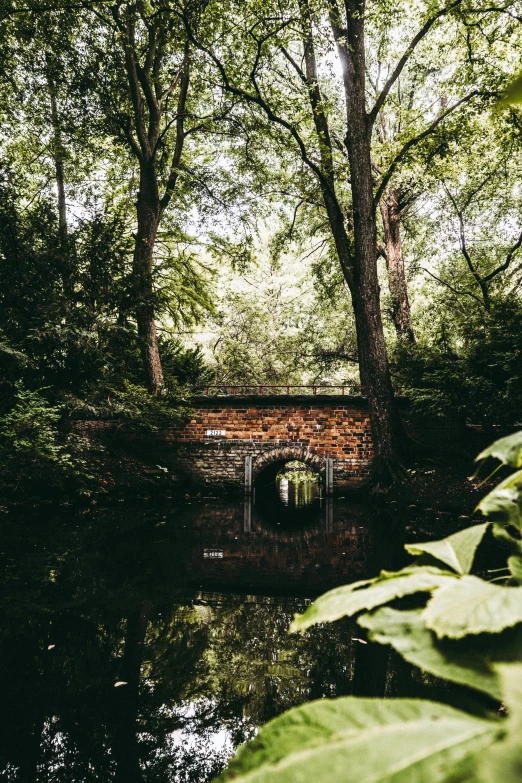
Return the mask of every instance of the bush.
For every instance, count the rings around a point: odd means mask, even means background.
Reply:
[[[406,344],[402,341],[396,346],[393,361],[395,382],[410,397],[414,409],[420,413],[444,417],[451,416],[470,423],[509,424],[520,422],[522,407],[522,307],[519,302],[509,303],[504,302],[493,308],[491,314],[475,313],[449,337],[443,328],[436,339],[424,339],[415,344]]]
[[[163,394],[153,395],[145,388],[124,381],[122,387],[114,390],[109,394],[108,400],[112,416],[125,420],[128,424],[137,429],[153,432],[160,430],[185,418],[190,412],[188,408],[180,406],[181,398],[176,390],[168,390]]]
[[[19,489],[25,492],[28,488],[47,491],[51,489],[64,490],[88,494],[98,485],[97,455],[87,439],[74,433],[64,431],[62,424],[63,412],[61,406],[51,405],[41,393],[45,390],[29,391],[19,383],[15,387],[14,405],[0,420],[0,463],[5,489],[14,493]]]
[[[214,380],[215,373],[207,365],[200,346],[193,348],[185,348],[179,340],[162,337],[159,341],[159,347],[165,381],[167,388],[179,387],[203,388],[211,384]]]

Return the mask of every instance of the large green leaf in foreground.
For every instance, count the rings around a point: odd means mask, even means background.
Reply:
[[[466,574],[470,572],[476,551],[490,523],[489,522],[467,528],[441,540],[415,544],[406,544],[405,548],[411,555],[419,555],[428,554],[447,565],[459,574]]]
[[[492,520],[505,524],[510,524],[519,529],[522,529],[522,470],[518,470],[513,474],[505,479],[483,498],[477,506],[477,509]]]
[[[290,631],[301,631],[317,623],[330,622],[345,616],[352,616],[364,610],[372,609],[406,595],[424,592],[430,592],[448,583],[452,584],[458,580],[455,574],[432,567],[427,566],[408,568],[398,572],[382,572],[380,576],[368,582],[360,582],[334,589],[321,596],[301,615],[295,615]]]
[[[498,700],[502,699],[502,686],[497,674],[489,664],[487,650],[477,649],[475,643],[456,642],[452,640],[438,640],[434,633],[426,628],[422,615],[423,610],[398,611],[389,607],[383,607],[370,614],[366,614],[359,618],[359,625],[369,630],[369,639],[382,644],[389,644],[407,661],[436,676],[465,685],[486,693]],[[512,644],[506,651],[506,657],[522,652],[522,644],[516,647],[514,653]]]
[[[505,737],[503,741],[496,744],[481,760],[475,759],[474,769],[468,777],[470,781],[480,781],[480,783],[510,783],[522,780],[522,665],[519,663],[498,665],[497,672],[502,681],[503,688],[508,706],[508,718],[504,726]]]
[[[445,585],[434,592],[428,603],[423,615],[426,626],[435,632],[437,636],[458,639],[471,635],[486,633],[494,634],[522,622],[522,587],[506,587],[486,582],[474,576],[464,576],[454,583],[447,581]]]
[[[500,731],[500,723],[476,718],[444,705],[422,700],[404,699],[367,699],[348,697],[338,699],[317,701],[289,711],[266,725],[252,742],[240,748],[226,771],[219,776],[218,781],[234,780],[238,783],[367,783],[443,783],[457,764],[467,755],[481,750],[495,741]]]
[[[476,462],[483,460],[490,457],[495,458],[507,465],[517,468],[522,466],[522,432],[519,431],[511,435],[499,439],[480,453],[476,458]]]

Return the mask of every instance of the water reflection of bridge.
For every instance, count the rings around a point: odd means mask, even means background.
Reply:
[[[374,523],[368,517],[368,510],[354,505],[334,507],[332,499],[328,498],[307,511],[299,511],[293,516],[287,510],[280,517],[274,505],[270,509],[254,505],[248,497],[243,504],[228,504],[218,507],[214,504],[206,510],[204,505],[190,509],[184,508],[182,517],[177,519],[176,529],[184,533],[177,545],[184,551],[182,556],[190,584],[207,589],[216,588],[232,588],[239,592],[257,591],[286,592],[313,595],[337,585],[365,577],[372,568],[374,544]]]

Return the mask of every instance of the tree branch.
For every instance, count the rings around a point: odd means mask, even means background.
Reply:
[[[419,42],[425,37],[437,20],[449,13],[456,7],[462,3],[462,0],[455,0],[452,4],[446,8],[442,9],[427,21],[414,37],[406,50],[400,59],[397,65],[385,84],[368,116],[370,125],[374,124],[376,117],[386,100],[390,91],[400,75]]]
[[[483,92],[476,89],[471,92],[458,101],[441,114],[422,132],[408,141],[402,148],[391,163],[378,188],[374,198],[374,203],[377,206],[390,180],[398,166],[405,158],[410,149],[432,133],[438,126],[442,122],[451,114],[462,105]]]
[[[188,40],[186,40],[184,52],[183,69],[181,77],[180,91],[178,99],[176,126],[176,140],[170,172],[165,191],[160,203],[163,211],[170,201],[179,175],[179,170],[185,137],[184,126],[186,111],[186,106],[190,77],[190,45]]]
[[[444,189],[452,203],[459,220],[459,242],[461,250],[470,271],[477,283],[481,286],[483,281],[475,268],[467,248],[465,236],[465,230],[463,214],[459,208],[454,197],[447,187],[443,181],[443,184]]]
[[[460,296],[464,295],[468,296],[472,298],[476,301],[482,306],[484,305],[480,298],[471,292],[459,290],[454,287],[446,281],[441,279],[427,269],[423,267],[420,268],[438,282],[446,287],[454,293]]]
[[[297,144],[302,160],[316,175],[327,188],[328,184],[319,166],[309,157],[306,146],[294,124],[289,122],[274,112],[270,106],[257,91],[255,95],[242,88],[234,86],[230,81],[224,65],[212,50],[197,39],[185,15],[181,15],[185,26],[188,38],[195,47],[207,55],[215,65],[221,77],[223,88],[228,92],[261,109],[266,116],[268,120],[287,130]]]
[[[125,64],[129,85],[134,113],[134,119],[133,124],[136,129],[137,134],[142,156],[146,158],[150,157],[151,152],[147,133],[145,125],[143,109],[143,99],[141,94],[136,64],[135,54],[134,27],[130,16],[127,16],[126,24],[123,23],[119,15],[119,6],[116,5],[111,7],[111,12],[116,25],[122,35],[124,42],[124,50]]]
[[[307,0],[299,0],[302,16],[303,37],[305,68],[304,79],[307,86],[315,127],[319,142],[322,167],[328,180],[331,196],[337,201],[335,194],[334,185],[333,154],[328,119],[324,110],[323,101],[319,85],[315,49],[312,30],[311,16]]]
[[[139,161],[143,160],[142,152],[140,146],[136,140],[134,136],[133,129],[134,125],[133,118],[129,116],[128,121],[125,130],[126,136],[133,151]]]
[[[505,271],[509,266],[512,260],[514,255],[518,249],[522,246],[522,231],[517,240],[508,252],[505,261],[494,270],[485,277],[483,278],[483,282],[487,283],[503,271]]]
[[[280,49],[283,54],[290,63],[294,69],[295,69],[301,80],[305,84],[307,84],[306,76],[302,69],[285,47],[281,45]]]

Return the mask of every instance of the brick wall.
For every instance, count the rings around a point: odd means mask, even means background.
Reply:
[[[363,399],[338,396],[304,396],[287,399],[279,397],[264,397],[215,399],[201,398],[192,402],[194,415],[186,424],[170,429],[164,434],[172,446],[175,465],[198,483],[223,487],[241,487],[244,479],[245,456],[252,455],[254,478],[269,464],[298,458],[323,473],[326,458],[334,459],[334,485],[338,487],[358,484],[368,476],[373,453],[367,405]],[[207,436],[207,430],[225,431],[225,435]]]

